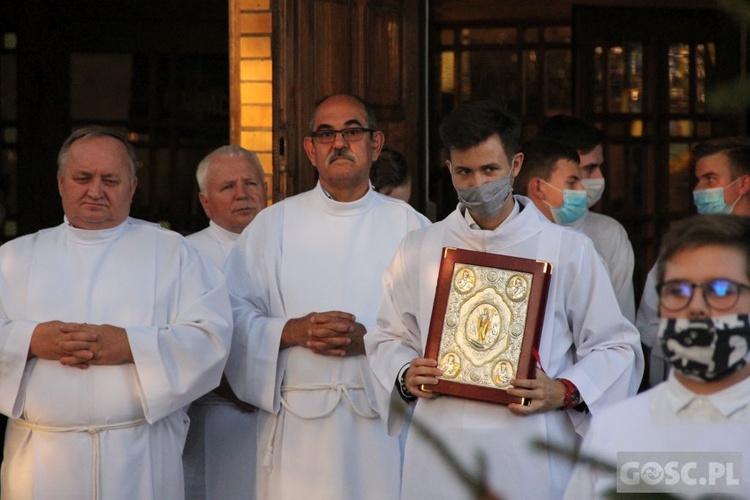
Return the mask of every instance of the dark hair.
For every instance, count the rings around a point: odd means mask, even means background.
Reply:
[[[604,142],[604,133],[599,129],[581,119],[565,115],[555,115],[549,119],[542,126],[539,132],[539,136],[553,139],[566,144],[574,148],[581,153],[586,154]]]
[[[684,250],[713,245],[735,248],[745,255],[746,264],[745,273],[750,279],[750,217],[746,217],[727,214],[715,214],[711,215],[697,215],[674,222],[662,240],[657,267],[657,280],[659,284],[663,281],[667,262],[680,252]]]
[[[492,101],[475,101],[461,104],[444,117],[439,130],[441,140],[448,154],[453,150],[466,150],[478,145],[493,135],[498,135],[508,160],[511,161],[518,149],[520,138],[520,123],[516,118],[506,112],[504,108]]]
[[[339,96],[346,96],[351,98],[358,102],[363,108],[365,112],[367,121],[367,128],[374,130],[378,130],[377,120],[371,106],[363,99],[353,94],[329,94],[317,100],[314,105],[308,124],[308,132],[310,133],[314,132],[314,121],[318,108],[327,100],[332,97]]]
[[[410,175],[407,163],[403,155],[398,151],[387,146],[383,147],[377,160],[373,161],[370,172],[370,179],[376,191],[389,195],[393,190],[409,181]]]
[[[521,169],[514,183],[514,191],[526,196],[529,181],[533,178],[540,178],[547,182],[555,169],[558,161],[562,159],[569,160],[578,164],[580,160],[578,153],[572,146],[555,140],[543,137],[538,137],[525,142],[520,149],[524,156]]]
[[[64,142],[58,154],[57,162],[58,164],[58,174],[61,173],[65,164],[69,150],[76,141],[88,137],[109,137],[118,141],[125,147],[130,176],[132,182],[136,177],[136,166],[137,162],[135,150],[125,135],[116,130],[100,126],[87,126],[75,130]]]
[[[730,166],[732,178],[735,179],[740,176],[750,174],[750,139],[743,137],[725,137],[712,139],[699,143],[693,147],[692,152],[693,161],[696,162],[701,159],[719,153],[723,153],[727,156]]]

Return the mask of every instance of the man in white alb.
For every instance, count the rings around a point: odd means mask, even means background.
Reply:
[[[608,275],[590,240],[578,232],[549,222],[528,198],[511,195],[512,183],[522,166],[524,155],[517,153],[520,124],[492,102],[460,104],[444,118],[439,131],[450,160],[446,161],[461,203],[444,221],[408,234],[384,275],[382,304],[376,327],[365,336],[368,358],[381,385],[414,405],[413,422],[420,422],[445,444],[452,456],[465,467],[478,473],[483,465],[489,488],[503,498],[558,499],[563,495],[572,467],[564,458],[531,448],[534,438],[574,449],[588,425],[588,412],[596,413],[606,406],[636,393],[644,365],[637,330],[620,312]],[[502,405],[449,396],[438,397],[422,387],[436,384],[442,372],[436,361],[424,357],[442,252],[444,246],[541,260],[551,263],[553,269],[538,352],[540,366],[534,379],[520,379],[509,373],[511,395],[532,400],[528,405]],[[431,498],[469,498],[471,491],[458,477],[434,444],[411,426],[406,443],[401,498],[405,500]],[[388,416],[389,432],[398,433],[400,415],[393,411]],[[455,366],[441,365],[447,370],[455,370]]]
[[[0,412],[10,416],[1,481],[3,498],[97,498],[180,499],[184,497],[181,455],[189,421],[182,408],[218,385],[230,344],[232,317],[224,277],[178,234],[128,216],[137,183],[135,151],[122,134],[104,128],[89,127],[75,131],[63,144],[58,157],[58,183],[65,219],[62,225],[8,242],[0,248],[0,326],[1,338]]]
[[[259,407],[257,497],[273,499],[398,499],[401,460],[398,439],[389,437],[378,415],[387,407],[389,394],[377,385],[364,355],[363,334],[374,325],[381,292],[381,276],[406,232],[427,225],[427,220],[402,201],[378,193],[369,186],[369,169],[385,141],[366,103],[351,95],[332,95],[317,103],[303,147],[320,176],[316,188],[266,208],[245,230],[230,253],[225,268],[236,325],[226,373],[238,397]]]
[[[188,413],[191,422],[183,456],[185,471],[186,499],[226,500],[254,498],[256,439],[256,409],[237,399],[224,377],[220,387],[192,404]],[[207,155],[199,164],[196,171],[196,179],[200,190],[199,199],[210,221],[209,227],[186,238],[220,269],[224,266],[226,256],[242,231],[267,204],[263,169],[256,154],[237,145],[221,146]]]

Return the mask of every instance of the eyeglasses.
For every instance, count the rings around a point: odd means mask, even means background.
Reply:
[[[709,308],[721,311],[730,309],[737,304],[741,292],[745,289],[750,289],[750,285],[741,284],[727,279],[714,279],[704,283],[694,283],[684,280],[671,280],[660,284],[656,287],[661,306],[666,310],[674,312],[685,309],[691,301],[696,288],[700,288],[705,302]]]
[[[315,142],[322,144],[326,144],[334,142],[337,134],[341,134],[343,139],[347,142],[355,142],[361,140],[366,132],[374,132],[374,130],[361,127],[353,127],[351,128],[346,128],[341,130],[325,129],[317,131],[311,133],[311,136]]]

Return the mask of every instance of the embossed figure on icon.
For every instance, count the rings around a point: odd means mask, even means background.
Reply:
[[[473,288],[475,284],[475,277],[473,272],[469,268],[464,268],[456,280],[455,285],[459,292],[463,293],[467,292]]]
[[[513,275],[508,281],[506,288],[506,293],[509,298],[514,301],[518,301],[523,300],[526,296],[528,288],[526,281],[522,276],[518,275]]]
[[[513,364],[508,361],[504,360],[497,363],[494,368],[492,375],[493,383],[502,388],[509,386],[511,381],[515,376],[515,372]]]
[[[480,311],[478,307],[471,316],[468,321],[469,326],[468,331],[468,341],[475,349],[482,350],[486,349],[494,343],[500,330],[499,314],[495,308],[489,305],[485,305]]]
[[[446,378],[455,378],[461,370],[461,361],[459,356],[455,353],[449,351],[442,359],[440,367],[443,372],[443,376]]]

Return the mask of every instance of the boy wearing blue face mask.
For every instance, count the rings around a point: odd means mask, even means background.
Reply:
[[[697,211],[701,214],[728,213],[746,217],[750,215],[750,139],[742,137],[727,137],[713,139],[697,144],[692,151],[697,181],[693,195]],[[649,356],[649,383],[654,385],[666,379],[668,366],[664,359],[663,354],[656,344],[658,324],[657,309],[658,300],[655,292],[656,274],[656,265],[649,271],[636,318],[636,325],[641,334],[642,342],[653,350]]]
[[[665,456],[664,460],[682,460],[678,452],[689,452],[700,468],[701,452],[720,453],[724,459],[731,459],[730,453],[740,454],[742,465],[729,471],[724,465],[724,475],[712,483],[698,480],[693,484],[671,483],[656,477],[646,487],[663,488],[649,490],[683,494],[688,497],[729,493],[746,499],[750,494],[750,310],[750,218],[727,215],[697,216],[675,223],[663,240],[657,271],[659,306],[659,343],[673,369],[667,381],[636,397],[609,408],[594,418],[582,448],[584,454],[614,464],[621,452],[675,452],[674,456]],[[614,478],[579,464],[567,491],[568,498],[594,498],[605,487],[614,487]],[[718,491],[712,487],[736,486],[735,490]],[[691,474],[692,479],[700,479],[700,469],[696,467]],[[688,490],[662,489],[688,485]],[[621,469],[617,471],[621,479],[625,470]]]
[[[633,249],[625,229],[617,220],[607,215],[589,210],[585,210],[581,217],[568,225],[582,232],[592,240],[597,251],[604,261],[622,312],[632,323],[635,319],[635,300],[632,280],[635,262]],[[580,157],[581,183],[586,191],[589,209],[599,201],[605,188],[605,181],[602,170],[604,159],[603,145],[605,137],[601,130],[579,118],[565,115],[555,115],[543,124],[539,132],[539,137],[556,140],[575,149]]]
[[[581,182],[582,174],[579,165],[579,155],[573,148],[551,139],[535,138],[523,144],[521,151],[524,155],[524,165],[516,180],[517,193],[530,198],[538,209],[551,221],[563,225],[570,225],[579,220],[587,210],[587,196]]]
[[[731,213],[738,214],[750,214],[750,199],[747,195],[750,190],[750,139],[738,137],[731,137],[707,141],[694,147],[693,154],[696,162],[695,167],[695,175],[698,180],[693,193],[694,203],[699,214]]]

